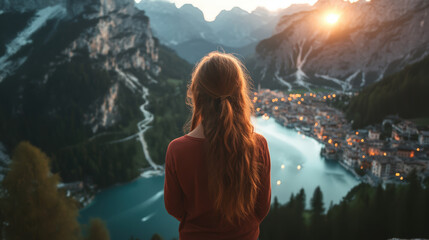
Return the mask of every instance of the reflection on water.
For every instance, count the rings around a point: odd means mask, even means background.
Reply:
[[[331,161],[326,161],[320,157],[320,150],[323,145],[313,139],[308,137],[304,138],[295,131],[283,127],[276,123],[273,119],[265,120],[261,118],[254,119],[255,130],[265,136],[267,140],[271,157],[272,197],[277,196],[280,203],[284,203],[289,200],[291,193],[296,193],[303,187],[307,195],[307,203],[309,203],[313,192],[316,187],[320,186],[324,194],[324,199],[326,206],[331,202],[338,203],[345,194],[354,186],[359,183],[357,179],[351,174],[345,171],[338,163]],[[282,184],[277,184],[279,180]]]
[[[292,130],[281,127],[272,118],[267,120],[258,117],[254,122],[256,131],[264,135],[267,140],[270,151],[271,161],[272,197],[277,196],[281,203],[287,202],[291,193],[297,193],[302,187],[306,191],[308,203],[316,186],[320,186],[324,194],[326,208],[332,200],[336,204],[358,181],[335,162],[322,160],[320,156],[321,144],[311,138],[305,137]],[[110,232],[112,240],[127,240],[132,236],[142,239],[149,239],[155,233],[159,233],[166,239],[178,238],[178,221],[168,215],[164,207],[163,198],[163,189],[164,179],[161,175],[149,178],[140,178],[132,182],[107,189],[98,194],[93,203],[80,211],[80,221],[88,224],[90,217],[99,217],[105,221]]]

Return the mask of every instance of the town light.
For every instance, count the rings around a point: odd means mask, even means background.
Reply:
[[[401,181],[404,179],[402,175],[400,178]]]
[[[401,174],[397,172],[395,175],[395,176],[399,177],[400,175]]]
[[[269,118],[268,114],[266,113],[261,117],[265,120],[268,120]]]
[[[301,170],[302,166],[301,165],[297,165],[297,170]]]
[[[281,166],[281,169],[284,169],[285,167],[285,165],[283,163]]]

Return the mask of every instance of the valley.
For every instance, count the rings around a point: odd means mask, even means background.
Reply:
[[[267,138],[272,161],[273,208],[284,210],[269,215],[269,225],[262,226],[261,239],[269,239],[282,230],[274,230],[279,216],[301,208],[296,221],[305,225],[314,213],[311,199],[304,197],[320,187],[324,194],[325,209],[319,213],[326,223],[341,222],[348,207],[350,216],[358,216],[357,206],[367,205],[360,197],[368,199],[385,194],[403,206],[423,206],[429,173],[428,77],[429,35],[429,2],[425,0],[377,0],[367,1],[319,0],[314,5],[296,4],[275,11],[259,7],[250,12],[238,7],[222,10],[213,21],[206,21],[203,11],[192,5],[150,0],[135,1],[131,0],[0,0],[0,182],[8,174],[19,144],[31,144],[45,153],[46,169],[61,181],[52,187],[65,199],[74,199],[80,209],[74,217],[82,224],[89,224],[92,217],[104,220],[112,240],[128,239],[133,236],[149,240],[157,232],[167,239],[177,238],[178,222],[164,210],[163,195],[165,151],[170,141],[184,134],[183,127],[191,114],[186,102],[186,93],[194,64],[211,51],[231,52],[243,61],[251,78],[252,89],[249,93],[256,110],[252,120],[256,130]],[[422,218],[416,226],[424,225],[426,220],[414,210],[402,210],[391,218],[403,220],[408,212]],[[397,220],[406,229],[391,236],[410,237],[406,233],[411,227]],[[401,197],[402,192],[410,191],[413,199],[404,201]],[[387,188],[375,190],[378,183]],[[409,191],[405,182],[414,183]]]

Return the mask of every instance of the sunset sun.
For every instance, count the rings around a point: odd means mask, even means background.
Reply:
[[[327,15],[325,19],[326,22],[330,24],[334,24],[337,23],[340,17],[340,15],[336,13],[331,13],[327,14]]]

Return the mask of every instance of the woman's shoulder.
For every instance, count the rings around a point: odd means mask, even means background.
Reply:
[[[254,134],[258,144],[265,144],[263,145],[267,144],[267,141],[264,136],[258,133],[254,132]]]
[[[172,150],[173,149],[180,149],[192,147],[195,145],[198,145],[204,142],[205,140],[204,138],[200,138],[194,137],[187,135],[183,135],[183,136],[176,138],[171,141],[168,146],[168,149]]]

